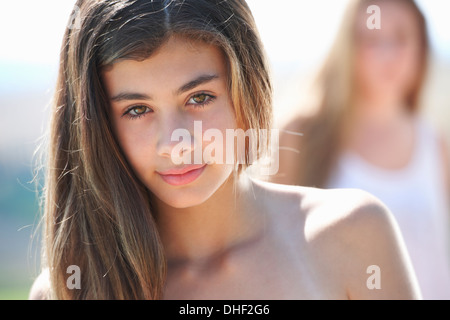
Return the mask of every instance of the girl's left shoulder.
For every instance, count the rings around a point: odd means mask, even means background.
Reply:
[[[312,221],[319,220],[321,228],[339,223],[346,224],[359,222],[370,221],[372,226],[376,219],[388,224],[395,223],[391,214],[384,204],[378,199],[367,192],[357,189],[324,189],[309,187],[286,185],[257,180],[253,180],[257,188],[257,195],[267,208],[271,208],[274,214],[290,214],[294,213],[304,220],[312,225]]]
[[[366,299],[399,299],[420,298],[417,282],[399,229],[394,217],[386,206],[379,200],[367,192],[354,189],[322,189],[294,186],[279,185],[265,182],[259,185],[266,190],[266,195],[261,198],[273,219],[286,229],[286,234],[293,234],[292,229],[301,236],[296,239],[303,239],[303,244],[299,246],[311,259],[314,268],[322,268],[322,265],[331,265],[323,274],[333,274],[333,278],[340,278],[349,298]],[[371,290],[367,285],[368,271],[375,267],[382,272],[382,290]]]

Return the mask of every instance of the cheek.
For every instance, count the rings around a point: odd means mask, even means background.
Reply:
[[[134,124],[130,121],[125,121],[121,124],[115,125],[115,133],[120,146],[130,164],[137,173],[141,173],[147,165],[154,162],[150,159],[155,153],[156,148],[154,141],[155,136],[151,126],[145,126],[144,123],[140,123],[137,119]]]
[[[227,128],[228,129],[235,129],[236,127],[236,122],[234,114],[232,110],[231,109],[229,110],[225,110],[218,113],[217,114],[207,118],[203,121],[204,127],[204,129],[217,129],[225,133]]]
[[[229,159],[234,158],[234,151],[227,148],[227,135],[237,129],[235,114],[234,110],[230,102],[218,104],[207,114],[202,117],[202,147],[203,161],[207,163],[211,163],[211,161],[217,164],[221,164],[228,163]]]
[[[415,50],[411,48],[403,48],[390,58],[381,57],[374,51],[366,50],[362,50],[358,53],[356,61],[356,76],[359,83],[367,89],[372,90],[384,89],[403,90],[409,87],[414,82],[418,75],[418,70],[420,54]]]
[[[237,125],[236,122],[235,113],[231,102],[228,100],[221,103],[218,103],[213,110],[203,117],[202,116],[202,121],[203,133],[209,129],[215,129],[221,131],[224,135],[227,129],[236,129]]]
[[[359,83],[366,85],[368,85],[375,80],[377,72],[379,69],[379,63],[377,58],[373,51],[361,49],[361,50],[357,52],[356,59],[356,66],[355,64],[356,72],[356,76]]]
[[[417,50],[413,49],[409,49],[404,51],[399,60],[399,65],[398,63],[399,68],[398,73],[399,71],[399,76],[404,83],[408,85],[414,82],[417,77],[419,76],[419,72],[421,60],[421,53]]]

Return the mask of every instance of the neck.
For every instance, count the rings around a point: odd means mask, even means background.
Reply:
[[[385,95],[386,96],[379,95],[376,99],[362,98],[356,100],[356,122],[367,125],[388,125],[394,121],[403,118],[406,113],[406,107],[402,101],[401,97]]]
[[[233,173],[229,178],[207,201],[195,207],[183,208],[174,208],[156,199],[157,224],[168,262],[181,261],[195,261],[206,259],[223,251],[232,246],[249,240],[257,234],[260,228],[256,214],[250,207],[253,183],[243,172],[235,181]]]

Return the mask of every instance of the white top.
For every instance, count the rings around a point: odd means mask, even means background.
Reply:
[[[355,188],[362,189],[374,195],[387,205],[395,217],[401,231],[420,285],[424,299],[450,299],[450,247],[449,226],[450,208],[443,175],[443,163],[440,146],[436,132],[428,124],[418,121],[416,130],[418,139],[415,148],[414,154],[408,166],[400,170],[387,170],[374,166],[355,153],[347,152],[342,154],[328,185],[329,188]]]

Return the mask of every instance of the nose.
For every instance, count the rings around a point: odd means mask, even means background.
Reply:
[[[167,158],[171,158],[174,163],[178,164],[184,161],[191,161],[191,153],[193,152],[195,143],[194,142],[192,131],[189,124],[179,116],[173,114],[168,116],[160,121],[156,151],[159,156]]]
[[[379,44],[379,55],[382,60],[392,62],[397,61],[400,55],[403,45],[397,41],[392,39],[390,40],[386,40]]]

